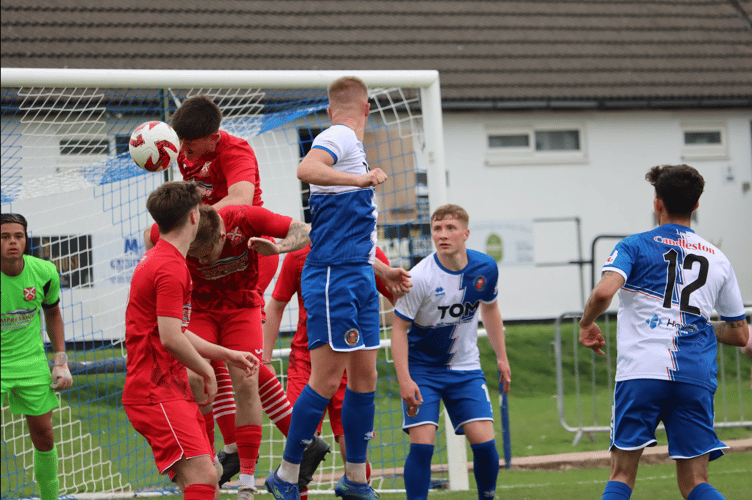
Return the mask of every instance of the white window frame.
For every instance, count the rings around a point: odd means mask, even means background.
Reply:
[[[64,135],[58,135],[57,139],[59,151],[56,160],[56,172],[63,172],[74,168],[78,168],[98,162],[102,161],[108,157],[115,154],[115,137],[97,134],[66,134]],[[108,152],[104,154],[88,153],[74,153],[62,154],[62,141],[70,141],[73,140],[87,142],[91,141],[103,146],[106,141]]]
[[[681,122],[681,159],[694,161],[701,160],[729,160],[728,147],[728,136],[726,124],[722,122]],[[689,132],[707,132],[711,133],[716,132],[720,133],[720,144],[686,144],[685,134]]]
[[[485,131],[485,143],[486,147],[485,160],[486,166],[541,165],[553,165],[560,164],[564,165],[585,163],[588,161],[586,136],[584,123],[579,122],[541,122],[537,123],[514,123],[507,126],[486,126]],[[539,151],[535,149],[536,139],[535,132],[554,131],[577,131],[579,136],[579,151]],[[491,148],[489,144],[489,137],[497,135],[529,135],[528,147]]]

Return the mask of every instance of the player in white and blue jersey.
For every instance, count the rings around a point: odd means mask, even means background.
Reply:
[[[617,324],[617,366],[611,434],[611,473],[602,498],[606,500],[629,499],[634,486],[639,459],[645,447],[656,445],[655,430],[661,420],[665,425],[669,447],[669,456],[676,461],[679,489],[684,498],[691,500],[716,500],[724,497],[708,483],[708,462],[720,457],[727,447],[718,438],[713,427],[713,398],[717,385],[716,349],[718,341],[731,345],[743,346],[749,341],[749,330],[739,287],[731,264],[719,249],[696,234],[690,227],[692,212],[698,208],[705,181],[696,169],[686,165],[666,165],[652,168],[645,177],[655,188],[654,208],[659,228],[631,236],[619,242],[603,267],[603,275],[588,301],[580,325],[580,342],[601,355],[605,341],[595,321],[609,306],[614,295],[619,292]],[[709,321],[714,308],[722,321]]]
[[[457,205],[444,205],[435,211],[431,219],[431,234],[437,251],[424,259],[411,270],[412,291],[396,301],[392,333],[392,351],[403,404],[403,430],[410,436],[410,450],[404,466],[405,486],[408,500],[426,499],[429,489],[432,458],[441,402],[443,400],[455,432],[467,436],[474,455],[474,472],[480,500],[494,497],[499,466],[499,457],[494,439],[492,406],[484,375],[481,369],[477,344],[478,316],[479,312],[497,357],[497,365],[507,393],[512,379],[506,353],[503,323],[497,302],[498,284],[498,266],[492,257],[466,248],[469,218],[466,211]]]
[[[328,112],[333,124],[315,139],[311,149],[298,167],[298,178],[310,184],[309,202],[312,218],[310,237],[312,242],[301,279],[302,296],[308,313],[307,324],[312,373],[308,383],[296,400],[281,466],[265,480],[267,488],[278,500],[294,500],[299,498],[297,480],[303,451],[314,435],[328,403],[339,387],[345,368],[349,377],[341,413],[346,446],[345,474],[335,487],[335,494],[347,500],[377,498],[366,479],[367,442],[373,437],[373,421],[375,413],[376,357],[379,345],[379,303],[374,270],[395,296],[405,293],[410,289],[409,273],[400,268],[391,268],[375,258],[377,212],[374,187],[384,182],[388,176],[380,169],[369,169],[362,143],[369,112],[368,89],[359,78],[343,76],[328,87],[329,106]]]

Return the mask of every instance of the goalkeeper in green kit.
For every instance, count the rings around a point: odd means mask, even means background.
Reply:
[[[72,379],[67,363],[62,315],[59,306],[60,281],[57,269],[53,263],[25,254],[29,247],[26,219],[21,214],[3,213],[0,218],[2,289],[1,307],[2,335],[0,363],[0,400],[4,401],[7,395],[12,413],[25,415],[34,449],[34,477],[38,486],[41,500],[57,499],[59,487],[58,478],[58,461],[52,423],[52,409],[59,405],[55,391],[71,388]],[[41,311],[45,317],[46,330],[55,352],[52,373],[49,368],[41,334]]]

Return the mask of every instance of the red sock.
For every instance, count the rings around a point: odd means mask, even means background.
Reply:
[[[366,463],[366,476],[367,482],[370,486],[371,482],[371,466],[370,461],[367,460]]]
[[[210,363],[214,369],[218,387],[218,391],[213,404],[214,418],[219,426],[225,445],[236,442],[235,431],[235,420],[236,408],[230,376],[227,368],[224,363],[215,360]]]
[[[184,500],[213,500],[215,494],[216,486],[204,484],[200,484],[194,483],[186,487],[184,491]]]
[[[308,490],[307,488],[304,490],[299,492],[300,494],[300,499],[303,500],[308,500]]]
[[[240,463],[240,473],[245,474],[254,475],[262,436],[262,430],[260,425],[244,425],[236,428],[235,433],[237,439],[238,451]]]
[[[213,412],[209,412],[208,414],[203,415],[204,423],[206,432],[209,442],[213,456],[217,455],[216,454],[215,441],[215,424]]]
[[[292,405],[288,399],[278,379],[266,365],[261,365],[259,372],[259,394],[264,412],[282,433],[287,437],[289,430],[292,411]]]

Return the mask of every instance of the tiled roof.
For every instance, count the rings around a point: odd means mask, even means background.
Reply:
[[[2,17],[2,67],[23,67],[211,69],[316,69],[320,70],[439,69],[445,105],[469,104],[506,106],[535,101],[591,102],[595,105],[619,102],[708,102],[752,103],[752,0],[487,0],[313,1],[291,0],[132,1],[114,0],[3,0],[0,10]]]

